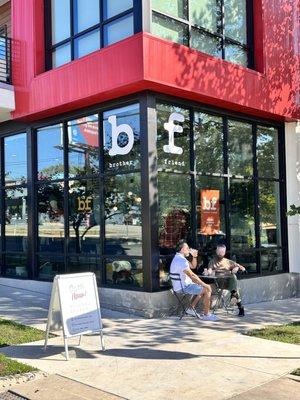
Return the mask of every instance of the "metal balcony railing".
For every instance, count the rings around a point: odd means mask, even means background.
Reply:
[[[0,82],[3,82],[8,84],[12,84],[11,63],[11,39],[6,36],[1,36],[0,34]]]

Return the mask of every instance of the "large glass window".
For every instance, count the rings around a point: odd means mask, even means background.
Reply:
[[[138,169],[140,168],[140,131],[139,108],[139,104],[134,104],[128,106],[107,111],[103,115],[103,128],[104,134],[103,138],[104,144],[104,166],[106,172],[110,171],[115,173],[128,171]]]
[[[260,239],[262,247],[275,247],[273,246],[281,247],[281,223],[280,190],[279,183],[275,181],[259,181],[259,197],[260,225]]]
[[[141,189],[140,174],[127,174],[125,175],[115,175],[105,179],[105,254],[118,255],[125,255],[142,256],[142,235],[141,212]]]
[[[99,180],[88,180],[76,181],[69,181],[69,252],[95,254],[95,255],[100,253],[100,204],[99,197],[100,193],[99,188]]]
[[[284,270],[282,259],[286,249],[282,239],[282,207],[280,193],[282,189],[279,177],[278,128],[270,127],[244,120],[238,120],[196,109],[157,103],[158,200],[158,241],[160,257],[159,266],[160,286],[167,286],[167,276],[176,245],[181,238],[187,240],[191,246],[196,247],[200,250],[199,262],[199,271],[206,266],[214,254],[217,244],[222,243],[227,246],[228,256],[245,266],[250,274],[276,273]]]
[[[83,176],[96,175],[99,171],[99,143],[98,120],[98,115],[93,115],[84,117],[68,122],[68,143],[69,165],[69,177]]]
[[[195,152],[196,166],[197,172],[210,173],[223,173],[224,166],[223,153],[223,122],[222,118],[204,113],[200,113],[196,112],[194,118]]]
[[[105,259],[105,265],[106,283],[113,285],[137,287],[143,287],[143,268],[141,260],[137,259],[129,258],[131,259]]]
[[[278,148],[278,130],[272,127],[268,127],[258,126],[257,131],[257,154],[258,170],[258,174],[260,177],[271,178],[279,178]]]
[[[252,125],[237,121],[229,120],[228,125],[228,147],[229,167],[229,171],[231,175],[249,176],[253,176],[253,140]]]
[[[171,174],[160,172],[158,178],[158,191],[159,195],[158,199],[159,203],[159,245],[161,254],[170,254],[174,253],[176,245],[180,239],[190,239],[191,235],[191,226],[190,222],[191,218],[190,177],[184,174]]]
[[[28,247],[28,213],[27,202],[28,198],[27,193],[27,137],[26,133],[22,133],[6,137],[2,140],[4,159],[4,178],[2,184],[4,187],[1,194],[3,197],[2,219],[4,227],[3,248],[5,252],[4,257],[3,275],[24,278],[28,277],[27,259]]]
[[[60,253],[64,251],[65,232],[64,227],[65,212],[64,209],[64,185],[63,181],[58,183],[54,183],[50,185],[40,185],[37,190],[38,224],[38,251],[43,252],[54,252]]]
[[[248,181],[232,179],[230,185],[230,216],[231,238],[231,245],[233,249],[252,248],[256,246],[255,237],[255,227],[254,204],[254,188],[253,181]]]
[[[134,19],[133,0],[89,0],[88,3],[84,0],[47,0],[50,4],[47,8],[51,14],[51,27],[48,33],[48,54],[50,58],[47,60],[48,68],[55,68],[73,60],[95,51],[102,47],[116,42],[134,34]],[[46,18],[50,17],[48,14]]]
[[[226,242],[226,232],[225,209],[224,186],[225,183],[224,178],[203,176],[198,175],[196,181],[196,217],[197,224],[196,226],[197,238],[203,258],[208,262],[208,258],[212,253],[217,243]]]
[[[26,183],[27,179],[27,148],[26,133],[11,136],[4,139],[4,143],[5,165],[5,181],[7,186],[12,185],[16,185]]]
[[[102,283],[127,285],[138,288],[143,286],[142,253],[142,219],[140,135],[140,117],[139,102],[69,120],[54,125],[41,128],[36,130],[37,146],[37,172],[35,184],[35,192],[37,208],[37,255],[39,270],[39,279],[50,280],[56,273],[93,271]],[[127,262],[126,274],[122,269]],[[103,123],[100,128],[99,121]]]
[[[157,104],[157,141],[158,163],[158,168],[168,171],[190,171],[190,150],[189,137],[190,133],[189,114],[188,110],[166,104]]]
[[[64,176],[64,166],[63,143],[63,128],[62,124],[61,124],[39,129],[37,132],[37,153],[38,163],[37,167],[38,177],[39,180],[49,180],[62,179]]]
[[[168,40],[192,47],[209,54],[251,68],[253,67],[252,52],[252,26],[248,23],[251,19],[252,7],[252,2],[245,0],[229,0],[224,2],[220,0],[170,0],[164,1],[156,0],[152,0],[152,33]]]
[[[27,188],[17,187],[19,188],[15,188],[6,190],[5,195],[5,245],[6,251],[14,252],[14,251],[27,253],[27,237],[28,233],[27,226]]]

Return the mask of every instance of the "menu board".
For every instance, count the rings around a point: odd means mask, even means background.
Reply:
[[[100,323],[100,312],[97,287],[95,289],[94,274],[72,274],[60,276],[58,280],[58,286],[61,308],[62,321],[64,332],[66,337],[71,337],[88,333],[99,332],[101,328]]]
[[[101,315],[96,278],[94,273],[87,272],[75,274],[58,275],[54,278],[48,314],[45,342],[45,350],[47,346],[50,331],[62,329],[64,338],[66,359],[69,359],[67,338],[77,336],[81,336],[85,334],[95,333],[99,333],[100,337],[102,350],[104,350],[103,332]]]

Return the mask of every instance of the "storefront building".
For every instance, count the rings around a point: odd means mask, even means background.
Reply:
[[[297,296],[299,284],[299,222],[297,217],[287,219],[286,210],[299,199],[298,162],[300,154],[298,125],[299,114],[299,34],[298,9],[292,0],[280,0],[276,8],[271,0],[183,0],[179,1],[133,0],[91,0],[88,7],[80,0],[23,0],[0,1],[0,16],[11,12],[11,20],[0,26],[0,74],[2,98],[10,96],[10,104],[0,101],[1,235],[0,244],[1,280],[12,285],[46,289],[56,274],[89,271],[95,272],[106,306],[153,315],[169,308],[168,271],[176,243],[183,238],[200,251],[199,264],[204,268],[218,243],[225,243],[230,257],[247,267],[248,274],[241,284],[247,302]],[[6,32],[12,31],[11,47]]]

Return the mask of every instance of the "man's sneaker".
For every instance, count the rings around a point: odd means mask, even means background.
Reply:
[[[218,319],[218,317],[214,314],[203,314],[201,317],[202,320],[205,321],[217,321]]]
[[[200,318],[200,316],[196,311],[196,310],[192,308],[188,308],[186,311],[186,314],[190,315],[194,317]]]

